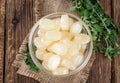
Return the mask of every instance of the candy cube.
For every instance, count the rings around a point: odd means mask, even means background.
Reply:
[[[59,58],[61,57],[57,55],[53,55],[49,57],[47,62],[47,66],[50,70],[54,70],[59,66],[61,58]]]
[[[79,34],[81,31],[83,27],[82,23],[78,22],[77,22],[73,24],[70,29],[70,33],[75,34]]]
[[[39,37],[35,37],[34,41],[34,45],[38,48],[43,48],[44,46],[45,45],[41,44],[41,38]]]
[[[42,65],[45,69],[49,70],[48,65],[47,67],[47,63],[48,62],[44,61],[43,60]]]
[[[40,60],[43,60],[43,55],[47,52],[45,50],[41,49],[37,49],[35,52],[36,57]]]
[[[74,55],[79,54],[79,45],[75,44],[77,43],[72,43],[70,49],[69,47],[68,53],[69,55],[74,56]]]
[[[51,72],[55,75],[64,75],[69,73],[69,70],[67,68],[63,67],[60,67]]]
[[[52,41],[50,42],[56,41],[61,39],[61,32],[57,30],[50,30],[52,31],[47,31],[45,34],[46,40],[48,41]]]
[[[69,30],[69,16],[67,15],[62,15],[61,18],[61,22],[60,20],[61,24],[61,29],[64,30]]]
[[[47,31],[47,30],[51,30],[56,29],[56,26],[53,20],[48,19],[44,18],[45,19],[41,19],[39,22],[39,28],[41,28]]]
[[[77,34],[76,36],[75,34],[74,41],[78,42],[82,44],[86,44],[90,42],[90,36],[89,36],[85,34]]]
[[[39,29],[37,33],[37,34],[39,37],[43,37],[44,36],[46,31],[42,29]]]
[[[61,66],[63,66],[71,70],[74,70],[76,67],[77,66],[73,63],[71,63],[73,62],[67,59],[63,59],[61,63]]]
[[[73,56],[72,60],[73,62],[76,66],[80,65],[81,61],[82,63],[83,57],[84,57],[82,53],[77,54],[79,55]]]
[[[68,49],[67,45],[62,44],[64,43],[58,42],[54,44],[49,47],[48,50],[53,52],[59,55],[65,55],[67,53]]]
[[[37,48],[39,48],[46,49],[48,45],[52,44],[51,43],[51,41],[46,41],[45,37],[37,37],[34,39],[34,43]]]
[[[60,20],[62,19],[59,18],[53,19],[54,22],[56,27],[56,30],[60,30],[61,25]]]

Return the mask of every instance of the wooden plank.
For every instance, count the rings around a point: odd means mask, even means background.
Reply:
[[[4,40],[5,40],[4,36],[4,32],[5,28],[4,30],[5,24],[4,26],[5,18],[5,0],[0,0],[0,83],[3,83],[3,77],[4,79],[3,73],[4,75],[3,71],[4,73],[4,64],[3,66],[4,62]]]
[[[19,47],[22,42],[22,41],[26,35],[33,24],[34,17],[33,14],[33,4],[34,0],[7,0],[6,21],[6,41],[7,39],[6,46],[6,64],[5,69],[6,67],[5,74],[5,82],[8,83],[38,83],[38,82],[28,78],[22,76],[15,73],[15,69],[11,67],[12,62],[14,59]],[[111,62],[108,60],[104,58],[102,54],[97,53],[96,55],[97,57],[93,65],[88,82],[91,83],[110,83],[111,75]],[[100,0],[103,5],[104,5],[105,9],[110,16],[111,14],[111,1],[109,0]],[[47,11],[46,14],[48,13]]]
[[[13,28],[14,26],[12,22],[13,20],[12,21],[14,14],[13,16],[14,12],[14,4],[11,0],[7,0],[6,5],[6,53],[5,57],[6,55],[5,60],[5,78],[4,79],[5,83],[10,82],[10,83],[14,83],[13,80],[15,78],[13,78],[15,75],[14,70],[12,66],[12,62],[14,58],[15,54],[15,33]]]
[[[116,56],[114,60],[112,62],[112,83],[120,83],[120,55],[119,55],[117,56]],[[113,16],[116,24],[120,26],[120,0],[112,0],[113,4],[112,3],[113,7],[112,8],[113,12]],[[120,44],[120,36],[118,37],[119,39],[118,38],[119,42]]]
[[[35,0],[7,0],[6,15],[6,50],[5,67],[5,83],[31,83],[29,82],[34,83],[38,83],[38,82],[32,79],[19,75],[16,74],[16,68],[15,70],[12,66],[12,63],[15,58],[16,52],[17,54],[18,49],[26,35],[27,35],[30,29],[33,25],[34,18],[33,15],[33,1]]]
[[[111,80],[111,61],[109,60],[105,57],[104,56],[103,54],[97,53],[96,54],[96,59],[94,63],[93,62],[93,67],[92,67],[88,81],[88,83],[110,83],[111,82],[110,78]],[[100,0],[100,1],[102,5],[105,9],[106,13],[110,16],[111,16],[111,0]]]

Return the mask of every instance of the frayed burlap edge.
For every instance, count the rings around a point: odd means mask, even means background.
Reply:
[[[45,75],[47,74],[42,71],[38,72],[36,72],[32,71],[28,65],[26,65],[25,61],[26,57],[22,54],[24,50],[25,52],[26,48],[26,44],[28,43],[28,36],[30,35],[27,35],[20,47],[19,50],[18,54],[16,55],[16,59],[14,60],[13,65],[14,67],[18,68],[17,72],[18,74],[33,78],[34,79],[40,81],[42,83],[49,83],[47,82],[52,83],[86,83],[87,80],[89,75],[89,72],[91,68],[95,58],[95,53],[93,53],[91,58],[90,60],[84,69],[77,73],[77,74],[63,78],[51,77],[53,76]],[[50,13],[58,11],[56,12],[66,12],[70,9],[66,9],[69,8],[72,4],[72,2],[65,0],[66,1],[62,0],[56,0],[56,2],[54,0],[46,0],[46,2],[47,2],[46,4],[44,0],[35,0],[35,18],[36,16],[35,21],[36,21],[43,16]],[[60,5],[56,7],[51,6],[53,3],[53,2],[54,1],[55,3],[59,3],[58,2],[60,3],[61,1],[62,4],[58,4]],[[47,3],[49,3],[52,8],[48,7],[50,6],[46,6],[47,5]],[[63,3],[64,1],[65,5],[63,4],[62,1]],[[70,4],[67,4],[65,3],[69,3]],[[55,6],[57,5],[53,5]],[[47,9],[47,11],[45,10]],[[44,11],[43,9],[44,8]],[[53,9],[54,8],[56,9]],[[46,9],[45,8],[46,7]]]

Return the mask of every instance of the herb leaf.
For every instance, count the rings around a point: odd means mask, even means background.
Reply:
[[[31,58],[29,53],[28,44],[26,44],[27,49],[25,49],[27,50],[23,52],[23,55],[27,56],[26,57],[25,63],[30,66],[31,70],[36,71],[36,73],[39,69],[34,63]]]
[[[76,11],[80,14],[81,18],[87,25],[90,29],[92,34],[92,38],[94,43],[94,49],[95,51],[99,51],[100,53],[104,53],[107,58],[111,60],[112,58],[118,54],[120,54],[120,46],[117,41],[118,34],[120,33],[120,28],[116,26],[114,22],[109,16],[105,14],[105,12],[103,8],[98,0],[74,0],[72,1],[76,4],[71,9]]]

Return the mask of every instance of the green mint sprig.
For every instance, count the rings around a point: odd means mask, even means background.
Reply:
[[[119,45],[117,39],[119,32],[120,34],[120,27],[116,26],[114,22],[109,16],[105,14],[105,12],[100,3],[96,0],[73,0],[73,1],[75,4],[76,5],[72,7],[69,9],[76,11],[80,14],[81,19],[85,22],[90,29],[92,34],[92,38],[94,43],[94,50],[104,54],[107,58],[111,60],[113,57],[119,54],[120,54],[120,43]]]
[[[27,56],[26,57],[25,63],[30,66],[30,69],[37,72],[39,69],[34,63],[31,58],[28,47],[28,44],[26,44],[27,49],[23,52],[23,55]]]

